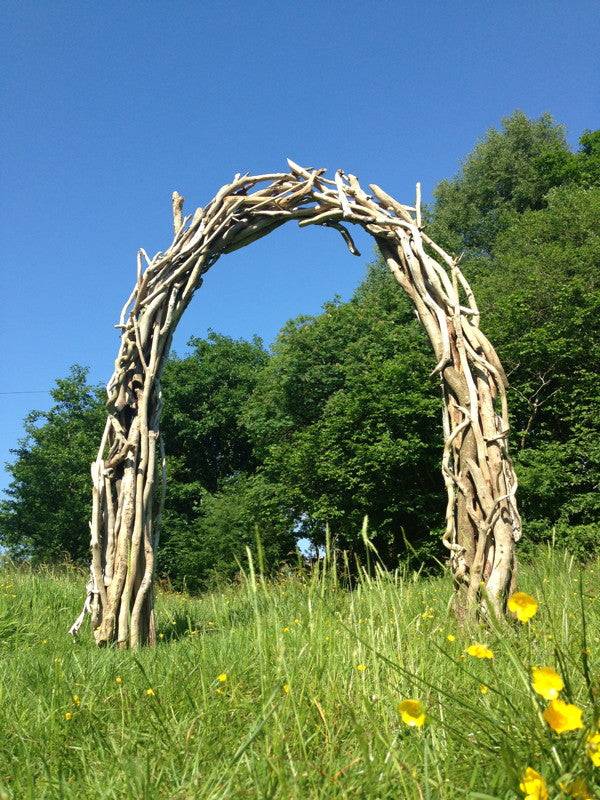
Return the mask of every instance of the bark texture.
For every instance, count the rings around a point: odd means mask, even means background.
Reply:
[[[438,247],[422,229],[419,184],[415,208],[403,205],[374,185],[365,193],[356,177],[338,170],[332,180],[325,177],[323,169],[305,169],[288,160],[289,172],[260,175],[236,175],[207,205],[184,218],[182,196],[173,193],[174,238],[169,248],[150,259],[143,249],[138,252],[136,283],[120,314],[121,343],[107,391],[108,418],[96,460],[92,464],[91,568],[84,609],[70,630],[74,635],[89,612],[96,642],[134,648],[156,642],[153,582],[165,486],[165,462],[159,427],[162,402],[160,377],[177,324],[204,276],[220,256],[250,244],[292,219],[302,227],[320,224],[338,230],[352,254],[360,255],[344,222],[362,225],[374,238],[392,274],[414,304],[415,311],[431,342],[437,363],[432,374],[439,375],[443,401],[444,443],[442,469],[448,497],[444,542],[456,584],[456,612],[462,617],[482,607],[482,588],[497,612],[502,614],[515,569],[514,543],[520,537],[520,521],[515,499],[517,481],[507,450],[508,422],[505,375],[501,363],[479,325],[479,312],[472,292],[455,259]]]

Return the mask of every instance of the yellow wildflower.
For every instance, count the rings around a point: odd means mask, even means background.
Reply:
[[[508,608],[517,618],[520,622],[525,623],[529,621],[537,612],[538,608],[538,602],[530,595],[523,592],[515,592],[508,600]]]
[[[446,638],[447,638],[447,641],[451,643],[455,641],[456,640],[456,636],[453,634],[448,634]]]
[[[289,683],[284,683],[282,687],[282,690],[285,695],[287,695],[291,692],[290,691],[291,688]]]
[[[566,703],[559,699],[556,699],[551,701],[543,713],[543,718],[552,729],[559,734],[578,729],[583,728],[582,715],[582,709],[575,705]]]
[[[299,625],[301,624],[301,620],[297,618],[296,617],[293,621],[295,625]]]
[[[586,783],[581,777],[567,784],[563,783],[559,784],[560,788],[567,796],[581,800],[594,800]]]
[[[600,731],[597,732],[590,734],[587,739],[586,746],[586,752],[595,767],[600,767]]]
[[[523,773],[521,782],[519,788],[524,795],[526,800],[548,800],[548,794],[547,785],[543,776],[532,768],[528,767]]]
[[[399,703],[398,708],[402,721],[409,727],[415,727],[419,728],[424,725],[426,717],[421,701],[414,699],[406,699]]]
[[[356,670],[359,672],[364,672],[367,668],[367,666],[365,664],[361,663],[356,665]]]
[[[480,659],[493,659],[494,657],[493,651],[485,645],[480,643],[475,643],[466,648],[466,653],[471,656]]]
[[[121,676],[117,676],[115,679],[115,683],[118,685],[122,685],[123,683],[123,679]]]
[[[480,684],[480,688],[479,686],[480,693],[485,695],[486,694],[489,692],[489,688],[488,686],[484,684]]]
[[[79,696],[77,695],[73,695],[72,697],[72,701],[75,706],[80,706],[81,702],[81,700]]]
[[[145,692],[148,697],[153,697],[155,696],[155,692],[153,688],[152,689],[151,687],[146,689],[146,692]]]
[[[223,683],[227,682],[228,678],[228,677],[227,673],[222,673],[217,676],[217,680],[219,683]]]
[[[67,711],[64,715],[65,720],[68,721],[72,720],[73,716],[73,714],[71,711]]]
[[[554,700],[558,698],[560,692],[564,687],[564,683],[560,675],[553,669],[549,667],[532,667],[532,687],[536,693],[548,700]]]
[[[284,626],[282,629],[283,634],[284,633],[288,633],[290,629],[289,628],[288,626]]]

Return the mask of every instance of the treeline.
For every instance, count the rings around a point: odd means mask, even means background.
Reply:
[[[322,545],[327,525],[339,548],[359,550],[362,518],[369,514],[370,534],[382,558],[392,567],[407,558],[427,563],[443,555],[438,547],[446,500],[440,472],[441,422],[438,380],[430,377],[433,355],[409,304],[381,263],[375,262],[350,301],[327,303],[319,316],[301,316],[285,324],[270,351],[258,340],[235,340],[215,333],[190,342],[187,356],[171,358],[165,371],[163,428],[168,459],[168,487],[158,571],[177,587],[197,590],[234,575],[246,544],[255,550],[258,539],[266,566],[271,569],[294,558],[299,536]],[[510,379],[511,445],[520,483],[519,499],[525,525],[524,545],[551,538],[582,556],[600,546],[600,131],[583,133],[576,153],[569,148],[562,128],[547,115],[532,121],[518,111],[479,141],[455,178],[440,183],[428,215],[428,230],[436,241],[462,257],[462,268],[472,283],[482,314],[482,327],[497,348]],[[0,542],[13,556],[42,561],[88,561],[89,463],[95,456],[104,421],[104,391],[88,385],[86,370],[76,367],[56,384],[51,411],[30,413],[10,470],[12,481],[0,509]]]

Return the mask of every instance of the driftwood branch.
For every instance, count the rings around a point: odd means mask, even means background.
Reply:
[[[172,203],[173,217],[174,233],[176,237],[183,226],[183,208],[184,198],[175,190],[172,195]]]
[[[176,326],[204,276],[221,255],[243,247],[293,219],[302,227],[321,224],[339,231],[352,255],[360,255],[346,225],[357,224],[373,236],[392,274],[411,301],[431,343],[443,400],[444,448],[441,466],[448,497],[444,537],[457,588],[456,607],[460,616],[481,608],[481,586],[500,614],[515,570],[514,543],[520,535],[520,522],[515,499],[516,479],[507,448],[506,377],[493,347],[479,329],[479,311],[469,285],[457,262],[422,231],[421,188],[417,183],[415,207],[401,204],[375,184],[365,193],[356,177],[337,169],[332,180],[325,177],[325,169],[309,169],[288,160],[289,172],[236,176],[203,207],[184,219],[182,195],[174,191],[172,199],[174,238],[168,249],[150,258],[140,249],[135,284],[118,318],[121,340],[113,374],[107,385],[108,422],[92,470],[91,569],[84,609],[70,631],[76,634],[86,614],[90,614],[96,643],[135,647],[155,640],[153,578],[164,492],[165,468],[159,429],[161,406],[160,378]]]

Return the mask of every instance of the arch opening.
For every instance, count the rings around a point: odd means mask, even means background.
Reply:
[[[444,443],[442,469],[447,495],[446,524],[443,538],[455,584],[454,608],[460,619],[484,609],[484,593],[497,614],[502,614],[515,575],[515,543],[522,533],[515,495],[518,482],[508,452],[507,380],[496,351],[480,329],[480,314],[472,291],[456,260],[429,238],[422,225],[419,184],[415,207],[403,205],[372,183],[366,193],[355,176],[338,170],[330,180],[323,169],[306,169],[288,160],[289,172],[236,176],[207,205],[184,218],[182,196],[173,193],[174,237],[168,249],[149,258],[143,249],[138,252],[136,283],[120,313],[121,340],[113,374],[107,385],[107,420],[96,460],[92,464],[91,566],[84,608],[70,630],[75,635],[89,613],[96,643],[132,647],[155,643],[154,576],[166,482],[165,456],[160,433],[162,398],[160,378],[178,322],[209,269],[224,255],[251,244],[293,219],[301,227],[324,225],[340,236],[351,254],[359,254],[347,224],[359,225],[372,236],[391,273],[411,301],[431,343],[441,387]]]

